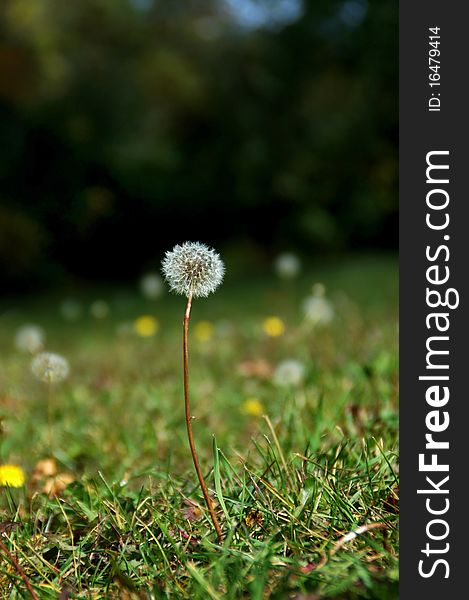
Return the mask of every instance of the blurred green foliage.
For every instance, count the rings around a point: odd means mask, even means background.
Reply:
[[[112,279],[129,277],[158,259],[165,248],[185,239],[200,239],[223,249],[258,248],[260,256],[288,247],[304,252],[340,250],[361,247],[395,247],[397,200],[397,4],[389,0],[260,1],[188,0],[81,0],[77,3],[54,0],[3,0],[0,6],[0,124],[3,142],[0,146],[0,265],[3,285],[63,278],[67,274]],[[296,18],[282,19],[280,9],[298,8]]]

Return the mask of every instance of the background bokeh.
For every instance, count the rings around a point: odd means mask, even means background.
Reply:
[[[82,0],[73,3],[54,0],[2,0],[0,7],[0,257],[0,285],[5,292],[60,285],[70,281],[126,282],[159,264],[163,251],[188,238],[212,244],[241,269],[266,264],[276,253],[288,249],[309,257],[341,252],[396,248],[397,176],[397,4],[391,0]]]

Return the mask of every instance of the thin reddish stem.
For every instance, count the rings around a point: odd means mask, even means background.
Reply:
[[[0,549],[5,553],[15,569],[23,580],[25,585],[29,592],[33,600],[39,600],[39,598],[32,587],[32,586],[24,571],[21,567],[18,562],[13,555],[2,541],[0,541]]]
[[[190,409],[189,392],[188,346],[188,328],[192,303],[192,295],[189,295],[184,317],[183,326],[183,346],[184,368],[184,390],[185,412],[187,432],[192,457],[194,465],[206,504],[220,543],[224,540],[221,528],[218,522],[211,498],[210,497],[208,491],[198,459],[192,429],[192,418]]]

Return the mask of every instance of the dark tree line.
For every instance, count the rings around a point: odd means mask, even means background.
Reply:
[[[390,0],[304,1],[302,13],[294,22],[254,28],[241,27],[219,1],[135,3],[128,0],[84,0],[64,3],[53,0],[7,0],[0,6],[0,126],[3,134],[0,149],[0,259],[3,285],[40,280],[54,281],[68,274],[105,279],[133,277],[171,244],[186,239],[202,239],[219,247],[242,248],[248,243],[266,255],[288,247],[305,253],[396,246],[397,180],[397,5]]]

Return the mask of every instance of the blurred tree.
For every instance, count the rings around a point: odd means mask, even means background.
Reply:
[[[32,223],[47,241],[47,258],[40,261],[45,275],[47,264],[62,265],[62,270],[88,277],[126,278],[133,275],[174,242],[196,238],[218,245],[246,239],[272,253],[285,245],[306,252],[377,246],[396,247],[397,181],[397,6],[390,0],[329,0],[322,2],[291,0],[170,0],[86,0],[65,3],[54,0],[4,0],[0,6],[0,124],[5,142],[0,148],[1,193],[8,211],[0,213],[4,228],[24,230],[24,222]],[[24,268],[24,258],[1,256],[8,286]],[[15,219],[4,217],[14,209]]]

